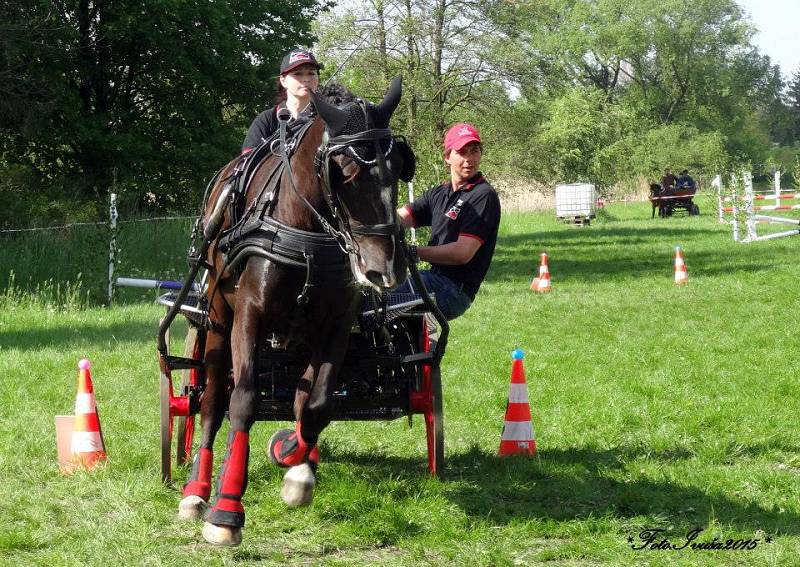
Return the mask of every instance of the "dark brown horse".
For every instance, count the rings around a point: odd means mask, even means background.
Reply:
[[[320,433],[331,421],[332,397],[364,286],[384,292],[405,280],[407,267],[400,228],[396,218],[398,177],[408,180],[413,173],[413,154],[403,140],[392,137],[388,123],[401,97],[401,85],[398,77],[377,106],[356,98],[341,87],[313,97],[318,115],[308,127],[299,129],[287,146],[274,142],[256,168],[243,167],[245,156],[228,164],[209,196],[205,217],[206,227],[221,223],[221,229],[208,253],[209,274],[208,287],[210,329],[206,340],[205,361],[207,383],[201,404],[202,426],[201,447],[183,494],[180,516],[199,519],[210,501],[213,441],[228,408],[231,428],[225,459],[219,474],[216,498],[206,518],[203,535],[211,543],[230,546],[240,542],[245,515],[241,500],[247,485],[249,431],[256,418],[258,399],[258,348],[269,340],[286,345],[301,345],[310,354],[305,372],[299,378],[294,401],[295,429],[278,431],[269,443],[270,460],[288,468],[281,497],[292,507],[311,502],[319,457],[316,446]],[[249,172],[240,198],[227,205],[233,179],[246,177],[241,171]],[[235,384],[227,404],[230,370]]]
[[[662,216],[660,207],[662,203],[661,196],[665,193],[660,184],[654,183],[650,183],[650,190],[649,199],[652,206],[652,210],[651,219],[655,217],[656,211],[658,208],[659,212],[659,216]]]

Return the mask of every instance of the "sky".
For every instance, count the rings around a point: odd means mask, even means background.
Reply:
[[[760,52],[769,56],[773,62],[779,64],[784,77],[789,78],[796,72],[800,70],[800,0],[735,0],[745,10],[758,30],[752,41],[758,47]]]

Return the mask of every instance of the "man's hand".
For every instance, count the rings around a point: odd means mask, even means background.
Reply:
[[[406,205],[401,207],[399,209],[398,207],[397,212],[400,223],[404,228],[410,228],[414,227],[414,220]]]

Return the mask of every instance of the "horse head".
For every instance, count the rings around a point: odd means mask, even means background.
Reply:
[[[413,176],[415,163],[413,153],[404,139],[393,136],[389,127],[390,119],[401,98],[401,79],[396,77],[383,100],[377,105],[358,99],[339,107],[312,94],[315,107],[326,125],[326,132],[318,158],[322,171],[323,189],[343,232],[352,243],[349,252],[352,271],[358,283],[379,290],[391,289],[402,283],[406,277],[407,259],[401,248],[403,235],[396,211],[398,200],[398,180],[410,181]]]

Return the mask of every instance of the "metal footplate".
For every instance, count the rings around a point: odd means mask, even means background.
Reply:
[[[186,298],[180,308],[180,313],[197,326],[202,326],[207,317],[208,312],[200,306],[200,296],[195,293],[190,293]],[[156,300],[157,303],[163,305],[168,308],[173,308],[178,295],[177,293],[166,293],[159,296]]]
[[[169,355],[165,355],[164,359],[170,370],[193,369],[204,369],[204,361],[188,358]]]

